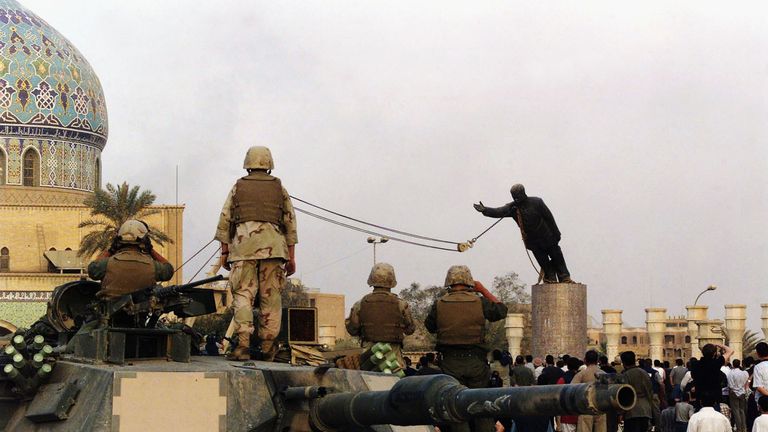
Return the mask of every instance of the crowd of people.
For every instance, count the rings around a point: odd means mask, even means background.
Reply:
[[[723,345],[704,345],[701,358],[676,359],[674,363],[637,357],[633,351],[625,351],[613,361],[591,349],[581,358],[567,355],[557,358],[551,355],[541,358],[519,355],[514,358],[507,352],[493,350],[489,363],[491,374],[488,387],[548,385],[587,383],[597,381],[602,374],[613,375],[615,380],[629,384],[635,389],[637,398],[634,407],[628,411],[594,416],[590,415],[550,417],[524,416],[508,419],[497,419],[496,431],[539,432],[648,432],[768,432],[768,360],[768,344],[761,342],[756,347],[756,358],[732,359],[733,349]],[[440,354],[427,353],[414,366],[410,358],[406,357],[406,376],[440,374]]]

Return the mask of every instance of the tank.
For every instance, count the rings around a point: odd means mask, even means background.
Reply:
[[[0,355],[0,431],[133,431],[162,430],[205,431],[430,431],[436,425],[467,421],[475,417],[510,417],[521,415],[593,414],[614,410],[625,410],[634,405],[635,393],[629,385],[603,381],[591,384],[469,389],[447,375],[400,378],[391,374],[334,368],[331,363],[315,367],[255,361],[235,363],[219,357],[189,356],[190,336],[182,330],[162,328],[155,316],[171,309],[181,316],[196,316],[210,312],[210,298],[194,286],[212,279],[190,285],[162,288],[152,287],[111,302],[93,301],[94,285],[68,284],[56,289],[46,316],[30,330],[15,332]]]

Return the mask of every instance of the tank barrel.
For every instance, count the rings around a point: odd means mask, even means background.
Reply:
[[[595,414],[611,410],[632,408],[635,402],[635,393],[633,387],[623,384],[588,384],[468,389],[452,377],[445,375],[420,376],[400,379],[389,391],[370,391],[355,393],[337,393],[312,401],[310,417],[314,428],[323,431],[343,430],[350,427],[362,427],[381,424],[389,424],[406,426],[464,422],[474,417],[511,417],[519,415],[536,416]]]

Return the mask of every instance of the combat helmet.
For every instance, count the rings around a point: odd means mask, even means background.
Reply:
[[[445,282],[445,286],[449,287],[453,285],[460,284],[472,287],[474,284],[474,280],[469,269],[466,265],[454,265],[449,268],[446,277]]]
[[[251,146],[247,152],[244,161],[243,168],[247,170],[252,169],[257,169],[270,170],[274,169],[274,165],[271,153],[268,147],[261,146]]]
[[[143,241],[145,237],[149,234],[149,230],[146,224],[142,221],[131,219],[123,223],[118,230],[117,236],[120,241],[124,243],[139,243]]]
[[[376,263],[372,268],[367,282],[369,286],[378,287],[391,288],[395,287],[397,283],[393,266],[387,263]]]

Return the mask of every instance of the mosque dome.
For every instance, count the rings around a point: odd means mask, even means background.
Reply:
[[[0,186],[6,194],[15,188],[56,188],[72,191],[91,192],[99,186],[101,152],[106,144],[108,128],[106,107],[102,88],[98,78],[85,57],[68,40],[41,18],[14,0],[0,0]]]

